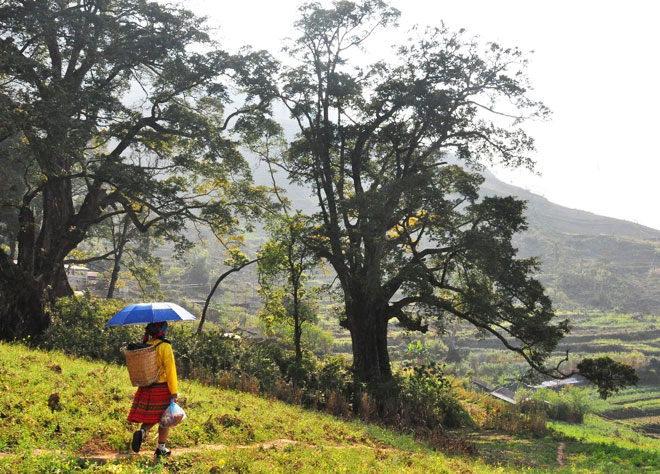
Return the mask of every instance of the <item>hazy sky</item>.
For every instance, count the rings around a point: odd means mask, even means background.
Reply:
[[[493,170],[501,179],[540,194],[561,205],[628,220],[660,229],[660,184],[659,118],[660,102],[660,29],[657,25],[660,3],[653,0],[604,1],[586,0],[523,1],[513,0],[463,0],[459,1],[393,0],[389,4],[402,11],[398,32],[387,36],[393,42],[413,25],[438,25],[441,20],[451,29],[463,28],[482,39],[532,52],[528,73],[534,88],[533,97],[541,100],[554,111],[550,122],[528,124],[526,128],[536,139],[538,152],[534,156],[540,177],[526,171]],[[224,2],[192,0],[184,3],[189,9],[208,17],[224,47],[231,50],[245,44],[279,53],[282,38],[295,35],[292,26],[300,0],[247,0]]]

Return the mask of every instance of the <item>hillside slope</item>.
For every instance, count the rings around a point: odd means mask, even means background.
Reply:
[[[486,170],[486,180],[482,187],[483,195],[512,195],[527,201],[528,230],[514,238],[521,257],[537,256],[542,264],[540,279],[547,287],[557,308],[567,310],[588,308],[629,312],[660,313],[660,231],[624,220],[610,218],[579,210],[571,209],[555,204],[540,196],[518,187],[504,183]]]
[[[139,455],[127,454],[133,427],[124,420],[134,391],[130,385],[125,368],[68,357],[60,353],[29,350],[21,344],[0,344],[0,473],[13,474],[50,472],[175,473],[363,473],[550,473],[565,466],[567,472],[614,472],[608,468],[615,464],[618,472],[657,472],[660,467],[660,443],[620,429],[614,439],[591,444],[589,438],[594,433],[582,431],[576,438],[562,436],[563,426],[558,425],[553,435],[538,439],[491,430],[457,434],[476,447],[476,454],[451,454],[451,433],[431,445],[377,426],[355,421],[348,421],[244,393],[230,391],[185,380],[181,381],[182,404],[189,417],[171,431],[169,444],[175,455],[161,465],[154,464],[151,454],[156,445],[153,433]],[[462,402],[476,408],[480,398],[476,395]]]

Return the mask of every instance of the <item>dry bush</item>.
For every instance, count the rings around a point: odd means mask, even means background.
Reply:
[[[303,391],[298,387],[293,384],[282,381],[277,381],[274,385],[270,395],[274,396],[277,399],[288,403],[302,405]]]
[[[326,411],[331,414],[335,416],[348,417],[350,413],[350,405],[344,397],[344,396],[334,391],[330,393],[326,406]]]
[[[535,410],[525,415],[525,421],[526,431],[537,437],[544,437],[547,433],[547,415],[542,411],[537,411]]]
[[[452,454],[460,454],[474,456],[478,455],[478,448],[469,437],[462,433],[449,434],[445,431],[441,429],[436,429],[425,438],[433,449]]]
[[[236,388],[238,384],[236,378],[234,374],[228,371],[221,371],[217,379],[216,380],[216,384],[223,389],[232,389]]]
[[[360,394],[357,403],[358,403],[357,410],[358,415],[362,420],[367,421],[371,421],[377,418],[378,414],[377,404],[373,398],[368,393],[364,392]]]
[[[216,384],[217,380],[207,369],[203,368],[191,367],[193,368],[188,368],[185,376],[179,376],[182,378],[186,378],[193,379],[200,382],[200,383],[209,385]],[[178,365],[177,366],[177,372],[179,372]]]
[[[242,392],[249,393],[255,395],[259,394],[260,387],[260,383],[258,379],[250,375],[245,374],[241,374],[240,379],[236,388],[238,390]]]

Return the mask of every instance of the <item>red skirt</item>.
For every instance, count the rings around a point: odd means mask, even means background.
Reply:
[[[171,395],[167,383],[156,383],[146,387],[139,387],[134,397],[133,403],[127,419],[130,422],[135,422],[151,424],[152,423],[158,423],[163,413],[170,404]]]

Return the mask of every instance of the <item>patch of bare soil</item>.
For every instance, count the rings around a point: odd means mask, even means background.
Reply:
[[[561,441],[558,445],[557,452],[557,461],[561,467],[567,466],[567,462],[565,452],[565,443]]]
[[[608,410],[602,413],[605,417],[616,420],[623,420],[631,418],[635,418],[650,417],[660,416],[660,408],[656,407],[647,409],[643,409],[635,407],[624,407]]]
[[[83,445],[81,449],[81,454],[84,456],[92,456],[101,453],[108,452],[112,451],[112,448],[109,444],[104,438],[100,437],[94,437]]]

